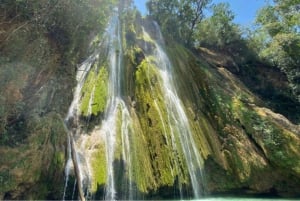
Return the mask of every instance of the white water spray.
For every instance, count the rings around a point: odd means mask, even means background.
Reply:
[[[173,148],[177,149],[176,136],[178,136],[181,148],[183,152],[188,170],[195,198],[199,198],[201,194],[201,187],[199,179],[201,179],[202,174],[201,171],[203,164],[203,160],[198,150],[194,140],[192,134],[187,116],[184,110],[184,107],[180,99],[174,86],[174,83],[172,75],[172,65],[168,57],[164,51],[162,47],[164,41],[161,33],[157,24],[155,24],[156,30],[156,41],[152,41],[156,44],[155,45],[154,53],[156,66],[158,66],[158,71],[162,80],[162,90],[164,94],[165,105],[167,110],[168,118],[168,122],[172,143]],[[144,32],[147,36],[145,37],[150,37],[148,33],[145,31]]]
[[[131,181],[132,177],[131,166],[129,134],[131,120],[129,112],[125,103],[122,99],[121,94],[122,61],[122,57],[123,55],[122,51],[121,36],[120,24],[117,14],[112,19],[109,27],[107,31],[109,38],[108,42],[109,46],[108,61],[109,59],[109,84],[108,82],[109,89],[108,100],[105,115],[100,132],[100,133],[104,133],[105,137],[106,150],[107,172],[107,179],[105,193],[105,199],[110,200],[116,200],[117,192],[115,184],[114,166],[116,142],[117,138],[117,127],[120,126],[121,132],[122,160],[125,162],[127,175],[129,182],[128,190],[129,194],[127,198],[132,199],[132,194],[131,196],[132,188]],[[121,118],[121,125],[117,125],[118,118]]]
[[[65,167],[65,175],[66,179],[63,196],[63,200],[65,200],[66,192],[68,185],[69,178],[71,170],[75,172],[75,165],[77,165],[77,177],[80,178],[80,182],[79,186],[84,186],[83,179],[87,179],[88,175],[82,173],[82,170],[80,160],[78,156],[79,149],[76,148],[76,144],[74,141],[74,135],[78,134],[79,129],[79,116],[80,96],[84,82],[90,70],[93,63],[98,59],[99,55],[97,54],[92,54],[77,70],[76,78],[77,80],[77,85],[74,92],[73,99],[68,111],[65,121],[66,126],[68,134],[68,158],[67,163]]]
[[[108,69],[109,73],[108,92],[108,98],[103,120],[100,129],[96,129],[94,133],[101,137],[95,137],[93,133],[91,136],[83,135],[79,121],[82,89],[89,73],[92,69],[93,64],[99,59],[99,50],[89,57],[78,69],[76,77],[77,79],[77,85],[74,92],[74,97],[65,120],[69,133],[68,137],[69,141],[68,156],[69,158],[65,169],[66,179],[63,197],[65,199],[69,175],[72,169],[75,165],[78,171],[77,180],[79,191],[86,191],[85,196],[89,193],[88,191],[92,180],[90,163],[91,151],[87,150],[87,146],[92,151],[93,145],[88,144],[92,140],[98,140],[103,139],[105,143],[106,155],[107,178],[104,198],[108,200],[115,200],[118,193],[116,189],[115,182],[116,179],[114,174],[115,168],[114,166],[116,141],[118,136],[117,130],[120,126],[121,131],[120,135],[121,141],[122,159],[126,165],[125,175],[129,182],[126,184],[128,193],[125,197],[132,200],[132,177],[129,136],[132,132],[131,125],[132,122],[129,111],[121,96],[122,57],[123,57],[121,41],[121,36],[120,23],[116,12],[112,18],[106,31],[101,49],[107,50]],[[88,115],[91,115],[95,93],[98,93],[94,87],[89,97],[88,110]],[[117,125],[119,120],[122,125]],[[76,140],[73,139],[76,134]],[[74,156],[72,161],[72,153]]]

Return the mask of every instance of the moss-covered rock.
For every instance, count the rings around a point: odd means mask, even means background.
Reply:
[[[290,123],[287,119],[280,115],[272,112],[268,109],[262,107],[263,103],[253,94],[232,74],[224,68],[218,68],[211,66],[204,60],[198,60],[193,54],[181,47],[175,44],[170,44],[168,51],[174,68],[176,83],[183,101],[188,109],[191,125],[196,125],[200,127],[200,130],[193,126],[195,130],[195,139],[201,139],[196,143],[200,145],[203,154],[209,156],[206,160],[207,192],[215,192],[229,193],[238,192],[246,194],[258,194],[262,193],[278,195],[283,193],[282,182],[286,179],[281,175],[293,175],[294,179],[292,181],[293,185],[299,181],[299,174],[294,171],[298,169],[298,162],[296,162],[299,152],[299,148],[295,148],[299,142],[299,127]],[[213,175],[218,175],[222,172],[220,181],[215,180]],[[295,187],[287,191],[296,195]],[[200,133],[204,132],[204,137],[200,138],[203,134]],[[259,178],[265,177],[263,181]]]
[[[96,193],[97,191],[102,190],[101,187],[103,188],[107,180],[106,181],[107,176],[106,159],[105,153],[106,153],[104,144],[99,144],[95,149],[92,154],[91,156],[92,176],[93,174],[91,189],[90,189],[92,193]]]
[[[11,33],[6,40],[0,40],[1,51],[0,68],[1,85],[0,112],[0,152],[3,156],[0,160],[0,172],[1,178],[0,199],[61,199],[63,186],[64,174],[66,143],[66,133],[63,119],[68,109],[72,96],[72,90],[70,90],[75,82],[74,75],[74,69],[68,66],[72,61],[65,59],[57,44],[46,34],[39,28],[34,26],[30,23],[23,23],[12,21],[5,26],[6,33]],[[5,20],[1,18],[1,23]],[[9,31],[14,30],[13,34]],[[73,56],[72,60],[76,60]],[[24,25],[16,30],[21,25]]]
[[[87,117],[91,115],[96,116],[103,113],[105,109],[107,100],[108,92],[108,74],[107,70],[105,66],[98,67],[99,63],[95,63],[94,65],[88,74],[81,91],[81,103],[80,107],[81,113],[84,117]]]
[[[50,114],[36,121],[32,120],[29,127],[31,131],[30,135],[23,144],[13,148],[2,146],[0,151],[3,155],[1,164],[2,164],[0,171],[1,177],[3,178],[1,191],[6,199],[17,199],[21,198],[32,199],[39,199],[48,197],[58,198],[56,194],[60,194],[62,187],[63,176],[61,170],[63,169],[65,162],[64,153],[66,134],[61,117],[55,114]],[[50,191],[54,194],[49,195]],[[45,135],[40,135],[41,132]]]

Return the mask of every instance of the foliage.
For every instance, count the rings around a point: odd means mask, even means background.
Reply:
[[[24,115],[21,113],[24,109],[25,104],[23,101],[23,96],[22,91],[25,87],[27,83],[27,79],[29,71],[31,70],[29,66],[16,62],[12,62],[5,65],[0,65],[0,127],[0,144],[13,145],[18,141],[22,140],[24,137],[23,135],[24,133],[20,131],[22,127],[25,123]],[[0,62],[1,62],[3,58],[0,58]]]
[[[300,28],[300,24],[299,3],[294,0],[289,0],[287,1],[275,1],[274,5],[269,5],[260,10],[257,16],[256,21],[259,27],[255,31],[260,33],[255,35],[256,41],[260,41],[259,47],[263,48],[259,51],[259,55],[264,59],[273,65],[279,67],[287,76],[292,90],[296,98],[300,101],[300,75],[299,68],[300,62],[299,58],[300,52],[300,36],[299,32]]]
[[[169,35],[173,38],[187,45],[192,45],[196,26],[200,23],[204,16],[203,10],[204,10],[206,6],[210,3],[210,0],[178,0],[174,1],[164,0],[151,0],[147,2],[147,7],[149,11],[149,15],[160,24],[164,33]]]
[[[234,15],[230,9],[228,3],[218,3],[220,4],[213,5],[212,8],[213,13],[211,17],[205,19],[197,28],[197,43],[201,46],[206,46],[228,51],[229,52],[235,49],[242,40],[241,36],[241,32],[238,26],[233,23]]]
[[[45,35],[50,39],[55,42],[65,56],[77,56],[82,53],[82,48],[86,43],[87,38],[92,31],[103,32],[106,26],[111,7],[116,1],[105,0],[101,1],[95,0],[91,1],[87,0],[17,0],[11,1],[7,0],[3,0],[1,3],[0,12],[5,14],[3,16],[6,24],[19,24],[17,27],[11,30],[7,31],[5,38],[6,42],[10,37],[18,32],[22,32],[30,30],[35,34],[40,34]]]

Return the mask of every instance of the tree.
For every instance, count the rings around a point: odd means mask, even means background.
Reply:
[[[212,0],[172,0],[174,1],[166,0],[150,0],[147,2],[147,6],[149,13],[150,17],[157,21],[161,27],[163,32],[169,35],[173,38],[187,45],[191,45],[194,40],[194,35],[196,26],[200,23],[204,16],[203,11],[210,2]]]
[[[241,36],[239,28],[236,24],[233,23],[234,15],[230,9],[228,3],[220,3],[212,6],[212,12],[213,10],[212,16],[202,21],[202,23],[197,26],[197,42],[199,45],[206,46],[223,50],[227,50],[229,52],[233,50],[237,46],[237,42],[241,41]]]
[[[295,0],[288,0],[284,1],[274,0],[275,4],[273,6],[269,5],[260,10],[257,16],[256,20],[258,27],[256,31],[261,33],[265,33],[263,43],[260,47],[263,47],[259,53],[260,57],[264,59],[273,65],[278,67],[286,74],[290,84],[290,86],[296,98],[300,101],[300,57],[299,59],[300,51],[300,10],[299,1]]]
[[[183,29],[181,28],[180,31],[180,35],[186,40],[184,41],[187,45],[191,45],[191,44],[194,40],[195,29],[196,27],[201,21],[204,17],[204,12],[203,14],[204,9],[209,2],[210,4],[210,0],[182,0],[180,9],[179,10],[179,19],[181,23],[182,26],[178,27],[182,27],[186,26],[187,27]]]

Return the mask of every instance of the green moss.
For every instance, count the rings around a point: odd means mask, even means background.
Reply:
[[[106,182],[107,176],[106,157],[105,145],[103,144],[99,144],[96,150],[93,151],[91,158],[91,164],[93,177],[92,178],[91,191],[92,193],[96,193],[96,192],[100,186],[104,186],[104,185]]]
[[[134,135],[130,135],[131,149],[131,157],[132,163],[133,179],[139,191],[143,193],[147,193],[151,189],[156,189],[157,185],[153,177],[151,164],[151,160],[149,156],[149,150],[145,148],[147,147],[147,142],[141,127],[140,122],[138,116],[136,116],[134,112],[132,112],[133,124]]]
[[[53,159],[53,162],[57,169],[58,168],[63,168],[65,160],[65,156],[63,152],[55,152]]]
[[[144,32],[140,35],[142,36],[138,36],[138,39],[142,40],[147,43],[150,44],[154,44],[154,42],[152,38],[150,38],[152,37],[147,34],[149,33]]]
[[[96,116],[104,112],[106,105],[107,98],[108,92],[108,74],[107,70],[105,66],[102,66],[98,72],[97,71],[97,64],[94,64],[93,68],[89,73],[82,89],[81,108],[80,106],[81,112],[81,114],[86,117],[90,115],[92,115]],[[90,109],[91,107],[91,111],[89,111]]]
[[[115,154],[114,158],[120,161],[122,158],[122,147],[123,149],[122,140],[122,125],[123,121],[122,116],[122,110],[121,105],[118,105],[116,117],[116,135],[115,150],[114,154]]]
[[[107,86],[108,80],[108,73],[106,69],[107,68],[102,67],[99,72],[97,78],[95,89],[96,90],[94,94],[94,99],[92,107],[92,113],[93,115],[97,115],[99,113],[104,112],[106,105],[108,90]]]
[[[93,85],[95,80],[95,73],[94,71],[90,71],[82,89],[82,93],[83,93],[81,101],[81,112],[83,116],[89,116],[89,112],[90,100],[92,98],[93,92],[95,89]]]
[[[131,64],[133,64],[135,66],[139,65],[138,60],[141,58],[137,58],[142,56],[140,55],[143,55],[142,49],[136,46],[132,46],[134,47],[127,49],[125,54],[128,58]]]
[[[141,127],[145,138],[148,143],[147,146],[148,152],[151,162],[151,170],[152,168],[151,177],[155,182],[155,186],[148,186],[149,189],[154,189],[158,186],[173,186],[176,178],[176,176],[181,184],[187,183],[188,177],[187,169],[185,165],[183,153],[179,144],[178,134],[174,133],[175,139],[174,138],[177,147],[176,151],[172,149],[172,141],[170,133],[171,133],[168,123],[167,109],[164,100],[164,95],[161,89],[162,81],[156,67],[152,61],[155,58],[148,57],[140,64],[135,74],[136,88],[137,109]],[[169,122],[172,124],[176,122]]]
[[[97,34],[90,44],[90,49],[95,50],[97,46],[98,46],[101,41],[101,35],[99,34]]]

